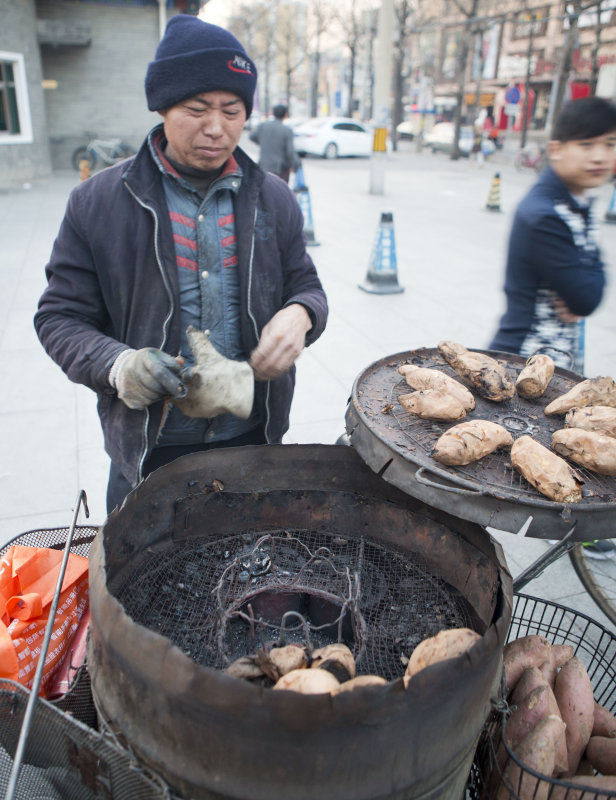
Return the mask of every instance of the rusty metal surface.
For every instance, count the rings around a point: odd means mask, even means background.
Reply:
[[[535,520],[527,535],[543,538],[560,538],[576,523],[575,539],[612,536],[616,517],[616,478],[599,475],[575,465],[584,482],[582,502],[568,507],[545,498],[512,468],[508,452],[498,451],[464,467],[450,467],[440,464],[431,458],[431,450],[440,435],[455,424],[421,419],[404,410],[398,399],[399,395],[412,391],[397,368],[406,363],[439,369],[453,377],[459,377],[435,348],[422,348],[388,356],[367,367],[355,381],[346,417],[347,429],[353,446],[367,463],[386,480],[425,502],[479,524],[517,532],[531,514]],[[475,393],[476,407],[465,419],[486,419],[503,425],[515,438],[527,434],[549,448],[552,433],[563,426],[563,417],[548,417],[543,412],[544,406],[580,381],[582,376],[557,367],[554,376],[543,397],[533,401],[516,396],[499,404],[486,400]],[[499,358],[514,378],[526,361],[523,357],[486,351],[480,351]]]
[[[186,457],[153,473],[107,521],[91,550],[90,569],[92,622],[88,653],[94,693],[105,718],[142,759],[185,796],[200,800],[312,800],[315,796],[351,800],[414,800],[418,798],[457,800],[462,796],[476,741],[500,678],[503,648],[511,613],[511,580],[501,550],[480,528],[427,507],[381,480],[365,466],[353,448],[309,445],[236,448]],[[131,561],[144,548],[162,552],[198,537],[216,538],[216,520],[230,528],[254,527],[254,519],[276,520],[277,527],[291,527],[308,517],[318,527],[360,537],[367,531],[409,552],[420,553],[439,567],[439,575],[477,605],[483,622],[482,638],[470,655],[428,669],[414,678],[405,692],[402,679],[352,693],[312,696],[263,689],[195,663],[164,637],[135,623],[109,590],[118,575],[128,576]],[[187,520],[185,499],[191,497],[190,524],[184,529],[176,519]]]

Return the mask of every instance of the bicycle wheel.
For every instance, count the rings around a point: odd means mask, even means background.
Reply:
[[[72,164],[75,170],[78,171],[80,170],[80,162],[83,160],[87,161],[90,169],[94,167],[95,162],[95,158],[93,154],[85,147],[79,147],[73,152],[72,159]]]
[[[516,154],[514,161],[514,165],[517,171],[522,171],[527,165],[527,157],[525,153],[520,152]]]
[[[569,558],[576,573],[584,587],[593,600],[611,622],[616,625],[616,559],[598,560],[587,556],[584,546],[580,544],[569,551]]]

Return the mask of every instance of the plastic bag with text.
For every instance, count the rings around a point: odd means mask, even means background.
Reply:
[[[27,688],[31,687],[44,638],[45,631],[63,557],[63,551],[16,545],[8,550],[0,561],[0,677],[20,682]],[[42,677],[40,692],[43,696],[66,656],[80,621],[88,607],[88,558],[71,553],[69,555]]]

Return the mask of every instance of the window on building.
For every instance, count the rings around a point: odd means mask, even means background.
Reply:
[[[32,141],[32,131],[23,55],[16,53],[9,53],[0,51],[0,144],[4,143],[27,142]]]

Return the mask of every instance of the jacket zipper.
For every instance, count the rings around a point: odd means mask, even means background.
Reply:
[[[154,240],[155,252],[158,268],[168,295],[170,306],[170,310],[163,324],[162,340],[158,348],[162,350],[167,341],[168,333],[168,328],[174,309],[174,303],[173,294],[169,285],[162,263],[159,252],[158,236],[159,228],[159,222],[157,213],[155,209],[143,202],[135,193],[125,180],[125,184],[129,192],[140,206],[151,214],[153,218],[155,227],[154,236]],[[144,424],[142,429],[143,447],[138,464],[138,482],[142,481],[142,474],[143,466],[147,452],[148,431],[150,420],[150,415],[149,408],[146,406],[145,413]]]
[[[255,232],[257,217],[257,208],[255,208],[252,232],[248,276],[248,314],[253,324],[255,335],[258,342],[259,336],[257,323],[252,313],[251,307],[252,287],[253,266],[255,239]],[[267,385],[265,405],[266,415],[266,421],[264,431],[267,444],[270,444],[269,428],[270,422],[270,380]]]

